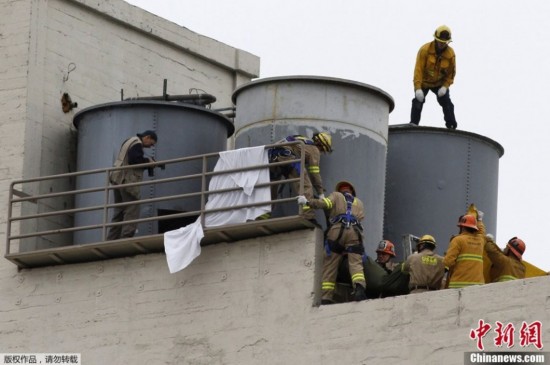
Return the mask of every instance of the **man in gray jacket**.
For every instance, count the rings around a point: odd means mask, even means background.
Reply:
[[[158,139],[157,135],[154,131],[149,130],[128,139],[121,146],[118,156],[113,167],[120,167],[154,162],[154,159],[144,156],[143,148],[148,148],[154,146]],[[113,170],[110,175],[110,184],[117,185],[141,182],[143,179],[143,172],[144,168],[134,168],[132,169]],[[140,186],[130,186],[117,188],[113,190],[115,204],[131,202],[140,200]],[[115,208],[114,214],[111,223],[135,220],[139,218],[139,204],[131,204]],[[137,223],[128,223],[130,224],[111,226],[106,240],[113,240],[124,238],[133,237],[137,228]]]

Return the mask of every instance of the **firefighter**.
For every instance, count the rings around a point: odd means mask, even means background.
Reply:
[[[450,28],[444,25],[442,25],[435,30],[433,41],[423,45],[418,52],[414,72],[413,84],[414,83],[415,96],[412,100],[411,116],[410,125],[418,125],[420,121],[424,102],[429,90],[436,94],[438,103],[442,108],[446,127],[450,129],[457,129],[457,124],[454,112],[454,105],[451,101],[449,87],[453,84],[456,71],[456,63],[454,50],[448,44],[452,41]]]
[[[366,299],[366,281],[363,268],[363,261],[364,249],[362,241],[363,230],[361,222],[364,218],[364,209],[362,201],[357,198],[354,186],[350,182],[342,181],[336,184],[335,191],[325,198],[319,199],[308,199],[304,196],[298,196],[298,203],[313,209],[324,209],[329,211],[330,223],[325,239],[325,250],[322,279],[322,296],[321,304],[332,304],[339,264],[342,260],[343,255],[347,255],[354,293],[354,301],[360,301]]]
[[[458,226],[459,228],[459,234],[452,237],[447,251],[444,258],[445,272],[449,274],[446,279],[448,288],[460,288],[475,285],[484,284],[484,278],[483,255],[485,243],[485,239],[484,234],[479,234],[476,217],[470,214],[465,214],[459,218]]]
[[[440,290],[445,271],[443,261],[443,257],[435,253],[436,242],[433,236],[429,235],[423,235],[419,240],[416,247],[417,252],[409,256],[403,265],[403,271],[410,274],[409,287],[410,293],[418,293],[433,290]]]
[[[321,153],[332,153],[332,139],[330,134],[326,132],[319,133],[315,133],[311,139],[305,137],[300,135],[293,135],[285,138],[281,142],[303,141],[303,146],[293,145],[273,148],[269,150],[270,162],[282,162],[296,159],[300,159],[302,149],[305,154],[304,158],[305,166],[300,166],[300,162],[295,162],[290,165],[284,165],[271,171],[271,179],[273,180],[298,178],[302,173],[304,176],[304,195],[308,201],[316,196],[323,200],[325,191],[323,185],[319,166],[321,157]],[[315,213],[309,206],[303,205],[303,217],[310,220],[315,221]],[[291,182],[291,187],[295,195],[299,193],[299,181]],[[272,199],[276,199],[277,195],[277,185],[272,185]]]
[[[525,277],[525,267],[522,262],[522,256],[526,248],[524,241],[516,237],[511,238],[508,242],[503,251],[496,244],[493,237],[487,234],[487,238],[485,248],[487,254],[492,263],[491,274],[491,282],[500,282],[526,278]]]
[[[379,242],[376,252],[377,256],[375,262],[381,266],[388,274],[391,274],[394,269],[398,264],[392,261],[394,257],[396,257],[394,244],[388,240],[383,240]]]

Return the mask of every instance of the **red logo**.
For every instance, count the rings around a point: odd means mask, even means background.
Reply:
[[[528,325],[524,320],[519,330],[519,346],[523,347],[527,347],[531,345],[535,346],[539,350],[543,348],[542,339],[542,325],[540,321],[535,321]],[[502,347],[505,343],[508,348],[512,348],[515,343],[515,328],[513,323],[504,324],[496,320],[494,331],[497,335],[493,338],[493,342],[496,347]],[[469,335],[470,339],[475,340],[478,350],[482,351],[484,350],[483,339],[491,330],[492,326],[484,321],[483,319],[480,319],[477,327],[471,330]]]

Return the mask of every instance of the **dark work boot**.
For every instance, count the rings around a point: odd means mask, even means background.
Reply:
[[[446,127],[449,129],[456,129],[457,127],[457,125],[456,120],[455,122],[447,123],[446,122]]]
[[[362,301],[367,299],[366,292],[365,288],[360,284],[356,284],[355,289],[354,296],[354,300],[357,301]]]

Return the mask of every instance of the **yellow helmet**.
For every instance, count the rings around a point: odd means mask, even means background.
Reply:
[[[440,42],[448,44],[452,41],[451,35],[451,31],[449,27],[445,25],[441,25],[435,30],[434,35],[435,40],[439,41]]]
[[[314,141],[316,145],[320,146],[323,151],[328,153],[332,152],[332,139],[330,134],[326,132],[321,132],[319,133],[315,133],[313,136],[313,141]]]
[[[424,235],[419,239],[418,244],[420,244],[425,243],[433,245],[434,247],[436,246],[436,242],[434,237],[430,235]]]

